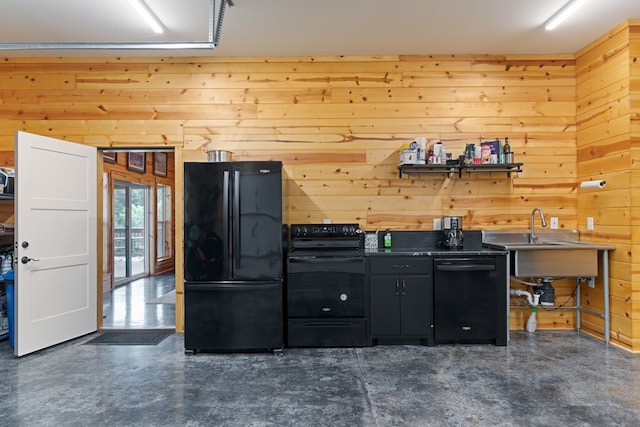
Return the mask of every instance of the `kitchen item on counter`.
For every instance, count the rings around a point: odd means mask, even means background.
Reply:
[[[366,291],[366,267],[364,251],[364,234],[358,224],[292,224],[291,229],[291,248],[287,261],[287,347],[354,347],[367,345]]]
[[[436,164],[444,164],[446,159],[444,144],[440,142],[433,144],[433,163]]]
[[[373,232],[371,233],[366,233],[365,238],[365,249],[370,250],[377,250],[378,248],[378,234],[377,232]]]
[[[501,143],[499,139],[492,141],[486,141],[481,143],[482,151],[482,156],[481,163],[498,164],[501,157]]]
[[[205,151],[207,154],[209,163],[210,162],[228,162],[232,161],[232,153],[231,151],[223,150],[207,150]]]
[[[424,137],[418,137],[417,136],[416,141],[418,152],[418,164],[426,164],[427,154],[426,138]]]
[[[476,146],[475,149],[473,162],[474,164],[478,164],[482,163],[482,147],[480,146]]]
[[[399,163],[402,165],[408,165],[419,164],[418,155],[419,155],[418,150],[419,149],[406,149],[401,151],[400,152],[399,159]]]
[[[491,161],[491,149],[490,147],[486,145],[482,145],[481,148],[481,156],[480,163],[485,164],[489,164]]]
[[[280,351],[284,346],[283,317],[283,272],[282,163],[278,161],[244,161],[240,162],[188,162],[184,164],[184,320],[184,333],[185,351],[191,353],[202,351],[217,352],[260,350]]]
[[[443,235],[442,246],[445,248],[455,249],[462,248],[463,246],[462,217],[452,216],[447,216],[442,218],[442,227]]]
[[[505,138],[505,143],[503,147],[503,163],[508,164],[514,163],[514,154],[511,150],[508,137]]]
[[[383,237],[383,244],[384,248],[388,249],[391,248],[392,244],[392,236],[390,230],[386,230],[386,231]]]
[[[464,155],[464,163],[466,164],[470,164],[474,162],[475,150],[476,150],[475,145],[476,144],[471,143],[470,144],[466,144]]]

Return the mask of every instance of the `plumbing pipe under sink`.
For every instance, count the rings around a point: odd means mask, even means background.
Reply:
[[[525,329],[529,332],[535,332],[537,325],[537,316],[538,306],[540,295],[538,294],[532,294],[528,291],[510,288],[510,294],[514,296],[525,296],[528,302],[531,307],[532,311],[527,321]]]

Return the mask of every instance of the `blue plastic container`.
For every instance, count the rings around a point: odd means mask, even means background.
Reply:
[[[14,347],[14,307],[13,309],[14,301],[14,286],[13,282],[8,282],[5,284],[6,288],[7,302],[7,307],[9,334],[9,343],[12,349]]]
[[[14,346],[14,272],[15,271],[11,270],[6,273],[0,277],[5,281],[5,287],[7,299],[7,309],[9,332],[9,343],[12,349]]]

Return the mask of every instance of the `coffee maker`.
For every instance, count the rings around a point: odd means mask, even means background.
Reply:
[[[462,248],[463,246],[462,217],[452,216],[447,216],[442,218],[442,229],[443,233],[442,246],[445,248],[455,249]]]

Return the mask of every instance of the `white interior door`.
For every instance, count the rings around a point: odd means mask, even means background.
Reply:
[[[15,272],[15,356],[21,356],[83,335],[97,330],[97,152],[96,148],[23,132],[15,132],[15,225],[16,229]]]

